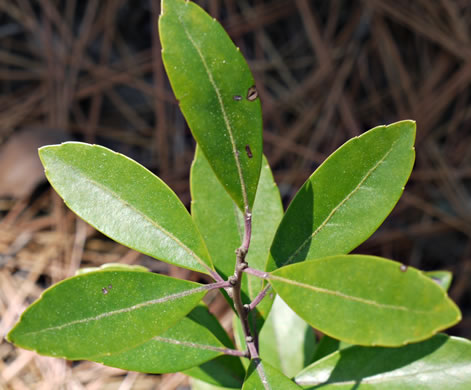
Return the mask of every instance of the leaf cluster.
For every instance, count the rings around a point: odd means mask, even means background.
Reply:
[[[397,203],[413,168],[416,123],[408,120],[372,129],[342,145],[310,176],[285,212],[267,160],[262,153],[262,115],[254,80],[244,58],[219,24],[194,3],[181,0],[163,0],[159,27],[164,63],[175,95],[197,143],[191,174],[191,214],[167,185],[139,163],[101,146],[73,142],[43,147],[39,153],[49,182],[77,215],[113,240],[162,261],[208,275],[214,281],[205,285],[151,273],[143,267],[112,264],[95,269],[80,270],[76,275],[51,287],[25,311],[8,336],[9,341],[38,353],[72,360],[85,359],[128,370],[152,373],[183,372],[195,378],[195,389],[224,388],[261,389],[469,389],[471,385],[471,342],[437,333],[459,322],[462,314],[446,293],[452,275],[442,271],[425,273],[392,260],[372,256],[348,254],[375,232]],[[219,288],[234,308],[234,342],[202,301],[208,291]],[[325,334],[318,342],[312,328]]]

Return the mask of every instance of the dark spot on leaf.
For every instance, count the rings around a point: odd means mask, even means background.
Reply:
[[[400,269],[401,272],[406,272],[408,268],[408,266],[403,264],[401,264]]]
[[[102,288],[102,292],[104,295],[108,294],[108,291],[106,287],[104,287]]]
[[[258,98],[258,94],[257,90],[255,86],[253,86],[249,88],[247,94],[247,100],[252,101],[253,101]]]
[[[234,95],[233,98],[233,100],[237,101],[241,101],[242,100],[242,96],[238,95]]]
[[[252,152],[249,145],[246,145],[245,148],[247,155],[250,158],[254,157],[253,156]]]

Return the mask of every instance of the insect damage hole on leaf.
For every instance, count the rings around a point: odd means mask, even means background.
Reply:
[[[25,312],[6,340],[38,353],[78,360],[86,359],[128,370],[151,373],[181,372],[215,385],[246,390],[301,390],[298,371],[311,363],[322,365],[311,369],[325,376],[325,358],[314,361],[312,355],[327,352],[315,344],[312,327],[339,340],[367,347],[353,347],[352,370],[357,387],[370,386],[362,369],[369,352],[387,354],[385,359],[375,359],[391,387],[399,388],[394,362],[402,369],[404,363],[419,362],[420,378],[407,374],[407,380],[415,389],[431,371],[422,364],[445,340],[431,346],[421,341],[460,321],[462,315],[446,293],[452,277],[441,272],[439,288],[431,279],[431,275],[391,260],[348,254],[375,231],[401,196],[414,162],[415,123],[411,120],[378,127],[346,143],[320,166],[297,194],[284,216],[280,195],[264,153],[260,97],[247,63],[221,25],[193,2],[182,0],[162,0],[159,28],[164,65],[177,100],[201,151],[196,153],[190,178],[191,213],[162,180],[129,158],[101,147],[76,142],[41,148],[40,155],[50,182],[72,210],[108,237],[156,259],[211,276],[216,283],[198,284],[123,265],[83,272],[50,288]],[[434,355],[433,370],[450,382],[444,388],[471,389],[471,374],[460,368],[471,361],[471,344],[467,341],[454,346],[438,366]],[[234,328],[239,349],[235,350],[230,337],[201,301],[208,291],[223,289],[236,310]],[[346,353],[326,360],[345,386]],[[412,356],[399,348],[383,350],[369,346],[402,346],[410,342],[418,352]],[[272,301],[277,297],[287,303],[285,310]],[[335,385],[335,375],[329,376],[327,387]],[[447,366],[453,366],[453,375],[444,375]],[[373,373],[368,363],[366,373]]]
[[[253,101],[258,98],[258,92],[255,86],[251,86],[248,90],[247,95],[247,100],[252,101]]]

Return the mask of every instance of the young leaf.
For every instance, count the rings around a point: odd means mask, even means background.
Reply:
[[[210,274],[212,265],[204,243],[187,210],[172,190],[162,181],[145,168],[129,158],[101,146],[72,142],[59,145],[47,146],[40,149],[39,154],[46,171],[47,178],[68,206],[80,217],[107,236],[124,245],[158,259],[186,268]]]
[[[426,341],[397,348],[365,347],[353,346],[336,352],[306,368],[296,376],[295,381],[305,389],[340,390],[414,390],[418,389],[437,390],[449,389],[458,390],[466,390],[471,388],[471,341],[463,339],[440,334]]]
[[[185,374],[202,381],[219,387],[228,388],[240,389],[242,385],[245,375],[245,370],[241,363],[241,359],[237,357],[224,355],[216,358],[197,367],[192,368],[183,372]]]
[[[46,290],[39,299],[24,312],[19,321],[7,336],[7,340],[25,349],[35,350],[40,354],[71,359],[93,359],[132,348],[162,333],[181,319],[202,299],[208,288],[199,284],[148,272],[104,270],[88,273],[67,279]]]
[[[258,359],[252,361],[247,372],[247,373],[242,390],[300,390],[301,388],[288,378],[265,361]]]
[[[181,371],[201,364],[223,354],[227,348],[213,333],[211,329],[220,325],[215,317],[211,315],[205,305],[199,305],[175,325],[162,334],[154,337],[141,345],[126,351],[94,359],[94,361],[110,366],[128,370],[149,373],[164,373]]]
[[[429,272],[424,272],[424,274],[432,279],[446,291],[448,291],[449,288],[451,284],[453,276],[451,272],[447,271],[427,271]]]
[[[314,327],[335,338],[354,344],[372,346],[398,346],[423,340],[456,323],[461,319],[461,313],[454,303],[448,298],[444,290],[421,272],[411,267],[405,268],[399,263],[377,257],[360,255],[339,255],[291,265],[280,268],[270,274],[269,281],[275,290],[295,312]]]
[[[310,177],[299,191],[289,207],[279,227],[270,251],[267,270],[272,270],[291,263],[333,255],[348,253],[371,235],[385,219],[399,199],[411,172],[415,155],[413,145],[415,137],[415,121],[403,121],[387,126],[379,126],[358,137],[351,139],[330,156]]]
[[[219,180],[241,210],[252,207],[258,183],[262,159],[262,128],[261,107],[254,88],[254,80],[245,60],[222,27],[196,4],[183,0],[162,0],[162,11],[159,21],[159,29],[162,46],[162,58],[174,92],[180,103],[180,107],[194,136]]]
[[[300,370],[311,362],[313,355],[315,344],[315,336],[312,328],[302,319],[278,296],[274,300],[272,308],[260,332],[259,336],[260,356],[263,362],[267,362],[284,374],[290,378],[297,374]]]
[[[206,158],[198,146],[192,166],[190,178],[192,199],[191,212],[196,225],[204,238],[215,267],[225,280],[234,273],[235,263],[235,251],[242,243],[244,231],[244,220],[241,212],[219,182],[212,171]],[[266,258],[277,227],[283,215],[283,209],[278,188],[275,183],[267,160],[264,158],[257,192],[252,213],[252,234],[250,248],[246,259],[250,267],[264,271]],[[254,299],[261,290],[263,281],[259,278],[248,275],[243,280],[242,291],[247,296],[249,301]],[[270,298],[266,297],[257,308],[263,316],[266,316],[271,305]]]

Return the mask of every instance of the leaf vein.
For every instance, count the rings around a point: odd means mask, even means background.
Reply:
[[[328,225],[329,221],[334,215],[355,193],[361,189],[363,184],[373,173],[385,160],[389,155],[392,151],[397,141],[395,141],[390,148],[385,154],[365,175],[354,189],[334,208],[332,210],[326,218],[317,228],[312,234],[305,239],[305,240],[298,248],[282,265],[283,266],[287,265],[293,262],[296,257],[304,248],[324,227]]]
[[[246,186],[242,172],[242,169],[234,137],[228,115],[225,108],[221,93],[215,81],[211,71],[200,49],[190,34],[181,18],[181,15],[178,15],[178,18],[188,39],[194,47],[200,58],[206,73],[207,73],[209,81],[215,92],[218,100],[226,128],[231,143],[233,155],[237,169],[244,203],[244,209],[248,210],[248,202]]]
[[[89,317],[71,321],[63,324],[41,329],[41,330],[24,333],[24,335],[31,335],[60,330],[72,326],[101,320],[101,319],[124,313],[131,312],[145,307],[163,303],[172,301],[191,295],[204,291],[209,289],[211,285],[205,285],[193,289],[184,291],[166,296],[142,302],[131,306],[102,313],[92,317]]]
[[[94,180],[73,166],[63,163],[66,165],[72,170],[83,177],[97,187],[104,191],[108,193],[113,197],[124,204],[124,206],[129,208],[146,220],[158,230],[159,230],[164,234],[175,242],[179,246],[184,250],[192,257],[202,266],[208,271],[211,272],[212,270],[196,253],[189,248],[180,240],[178,238],[168,231],[155,221],[146,215],[138,209],[122,198],[115,192],[109,188],[104,186],[100,183]]]
[[[387,309],[403,311],[412,312],[420,314],[425,314],[429,313],[428,311],[416,310],[410,308],[405,306],[397,305],[385,304],[377,302],[373,300],[363,298],[349,295],[341,292],[327,289],[321,287],[317,287],[294,280],[285,278],[280,276],[270,275],[269,279],[277,280],[281,282],[293,285],[299,287],[311,290],[318,293],[326,294],[335,296],[349,300],[377,307],[383,309]]]
[[[188,341],[184,341],[163,337],[157,336],[153,338],[153,340],[166,343],[188,347],[197,349],[201,349],[213,351],[223,353],[224,353],[228,350],[226,348],[209,345],[190,342]]]

